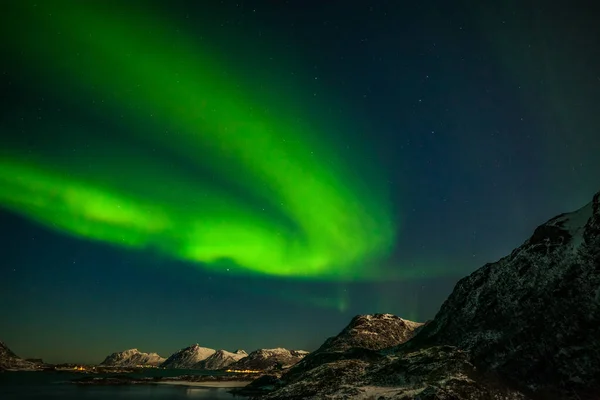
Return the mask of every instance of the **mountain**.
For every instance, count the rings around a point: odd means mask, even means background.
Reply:
[[[309,353],[301,350],[289,350],[282,348],[276,348],[274,349],[261,349],[251,352],[248,356],[228,366],[230,369],[243,370],[259,370],[264,371],[288,368],[301,360]]]
[[[163,363],[166,359],[155,353],[144,353],[137,350],[139,349],[130,349],[120,352],[116,352],[106,357],[104,361],[99,365],[106,366],[125,367],[148,366],[157,366]]]
[[[510,254],[497,262],[486,265],[460,281],[431,324],[424,328],[416,344],[426,345],[443,343],[459,347],[469,352],[475,364],[483,371],[496,371],[507,380],[531,391],[534,395],[547,398],[557,394],[567,397],[584,398],[591,393],[600,394],[600,192],[594,196],[592,202],[575,212],[559,215],[537,228],[531,238]]]
[[[250,385],[254,393],[263,393],[264,399],[331,399],[354,398],[447,400],[486,399],[508,400],[519,399],[600,399],[600,271],[600,192],[590,204],[574,212],[559,215],[537,228],[531,237],[509,255],[496,262],[487,264],[459,282],[434,319],[422,327],[412,339],[385,349],[368,349],[344,348],[334,357],[314,357],[316,362],[308,363],[310,357],[279,377],[266,377]],[[321,348],[334,347],[330,338]]]
[[[205,360],[216,352],[216,350],[199,346],[198,343],[182,349],[173,354],[159,366],[164,368],[175,369],[193,369],[201,361]]]
[[[315,351],[306,356],[302,361],[292,367],[286,375],[287,382],[297,380],[303,373],[321,364],[349,358],[358,359],[373,360],[380,357],[375,351],[398,345],[410,340],[425,324],[403,319],[391,314],[374,314],[372,315],[359,315],[354,317],[349,324],[337,336],[329,338]]]
[[[379,350],[385,348],[394,346],[405,342],[414,336],[424,324],[403,319],[391,314],[375,314],[373,315],[359,315],[353,318],[350,323],[341,333],[334,337],[328,339],[313,355],[323,352],[345,351],[351,348],[363,348],[371,350]]]
[[[19,357],[14,353],[0,340],[0,370],[37,370],[43,368],[41,363],[25,360]]]
[[[248,354],[243,350],[238,350],[235,352],[231,352],[224,350],[218,350],[207,358],[201,361],[194,366],[194,369],[198,369],[215,370],[222,369],[248,356]]]

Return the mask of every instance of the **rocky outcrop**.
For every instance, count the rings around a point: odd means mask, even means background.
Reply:
[[[159,366],[170,369],[194,369],[197,364],[214,354],[216,350],[199,346],[197,343],[193,345],[185,348],[178,351],[172,355]]]
[[[101,366],[122,367],[155,367],[163,363],[166,359],[155,353],[147,353],[141,352],[137,349],[131,349],[120,352],[116,352],[106,357],[104,361],[100,364]]]
[[[348,350],[352,348],[362,348],[372,350],[378,350],[398,345],[407,341],[413,337],[420,329],[424,324],[403,319],[391,314],[376,314],[372,315],[359,315],[353,318],[350,323],[341,333],[334,337],[328,339],[313,355],[324,352],[339,352]]]
[[[243,350],[238,350],[234,352],[230,352],[225,350],[217,350],[214,354],[196,364],[193,369],[218,370],[223,369],[240,360],[248,356],[248,354]]]
[[[280,370],[288,368],[302,360],[308,353],[307,351],[297,350],[290,350],[282,348],[276,348],[272,349],[261,349],[251,352],[247,357],[243,358],[239,361],[234,363],[229,366],[230,369],[241,370],[256,370],[261,371]]]
[[[287,382],[285,374],[280,381],[270,383],[272,387],[280,386],[277,391],[270,393],[264,390],[264,399],[368,399],[386,399],[453,400],[468,399],[511,400],[526,399],[525,395],[517,390],[511,389],[502,383],[494,376],[482,376],[470,361],[467,353],[455,347],[447,346],[433,346],[396,356],[389,356],[381,359],[374,363],[358,359],[347,359],[321,365],[305,372],[302,378],[292,383]],[[254,390],[255,395],[261,392]]]
[[[274,376],[252,384],[254,393],[267,393],[264,397],[270,399],[347,399],[351,398],[452,400],[473,399],[600,399],[600,254],[600,193],[590,203],[576,212],[559,215],[537,228],[531,238],[505,258],[484,266],[459,282],[432,322],[423,327],[411,340],[385,349],[353,348],[342,345],[337,352],[333,339],[329,339],[319,350],[278,379]]]
[[[14,353],[0,340],[0,369],[5,370],[37,370],[42,369],[43,365],[41,363],[32,361],[25,360],[19,357]]]
[[[348,326],[343,329],[337,336],[328,339],[314,352],[310,354],[286,373],[286,381],[293,382],[302,378],[303,374],[316,366],[341,360],[350,359],[374,362],[382,357],[376,350],[392,347],[408,341],[421,329],[424,324],[403,319],[391,314],[376,314],[372,315],[359,315],[353,318]]]

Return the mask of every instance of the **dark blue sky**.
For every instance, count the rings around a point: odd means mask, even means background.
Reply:
[[[363,2],[270,1],[226,1],[209,5],[188,1],[155,2],[166,20],[179,24],[188,34],[208,41],[267,84],[274,85],[282,74],[280,58],[301,77],[316,76],[321,80],[305,90],[323,91],[343,100],[347,108],[338,112],[360,127],[359,141],[367,144],[365,160],[379,164],[385,174],[399,229],[396,242],[385,262],[385,268],[422,269],[421,277],[399,282],[342,283],[259,277],[234,277],[210,272],[150,251],[133,251],[65,235],[42,226],[0,206],[0,232],[3,254],[0,264],[0,337],[19,355],[56,361],[98,362],[108,353],[132,347],[167,355],[196,341],[205,347],[253,350],[260,347],[316,348],[326,337],[335,334],[357,313],[387,312],[422,321],[433,317],[457,280],[485,263],[503,257],[528,237],[536,226],[557,214],[583,206],[600,187],[600,35],[596,26],[597,16],[584,3],[570,2],[560,6],[542,2],[430,2],[408,5],[395,1]],[[38,114],[42,96],[64,102],[56,81],[53,94],[7,53],[0,71],[1,91],[5,93],[0,121],[1,146],[7,148],[26,139],[39,148],[76,145],[76,137],[49,138],[42,132],[13,130],[24,119]],[[97,127],[103,123],[102,116],[71,117]],[[337,303],[341,297],[347,306],[343,311],[326,304]],[[326,111],[314,109],[315,118],[323,120]]]

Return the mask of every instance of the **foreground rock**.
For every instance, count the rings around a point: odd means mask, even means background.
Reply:
[[[494,376],[481,376],[470,361],[467,353],[451,346],[438,346],[421,349],[398,356],[389,356],[374,362],[357,359],[345,359],[321,365],[305,372],[301,378],[292,383],[287,382],[285,376],[271,386],[279,389],[271,393],[266,389],[263,399],[346,399],[350,398],[365,399],[390,399],[449,400],[470,399],[511,400],[526,399],[525,395],[504,385]],[[261,393],[255,389],[254,393],[248,392],[255,395]]]
[[[439,400],[486,399],[600,399],[600,193],[591,203],[574,213],[562,214],[536,229],[532,237],[508,256],[495,263],[486,265],[460,281],[433,321],[420,329],[413,339],[386,349],[342,346],[338,352],[331,338],[317,352],[280,377],[261,378],[248,387],[268,399],[343,399],[354,398]]]
[[[155,367],[163,363],[166,359],[155,353],[147,353],[141,352],[136,349],[131,349],[120,352],[116,352],[106,357],[104,361],[99,366],[122,367]]]
[[[229,365],[228,369],[237,370],[267,371],[287,369],[302,360],[310,352],[299,350],[290,350],[282,348],[277,348],[273,349],[261,349],[251,352],[247,357],[243,358],[239,361]]]
[[[216,352],[216,350],[199,346],[197,343],[193,345],[178,351],[172,355],[159,366],[164,368],[175,369],[194,369],[197,364],[211,356]]]
[[[19,357],[14,353],[0,340],[0,370],[9,370],[13,371],[22,370],[39,370],[43,368],[43,364],[39,362],[25,360]]]
[[[235,352],[231,352],[224,350],[217,350],[216,352],[207,358],[201,361],[194,366],[195,369],[216,370],[223,369],[240,360],[248,356],[248,354],[243,350],[238,350]]]

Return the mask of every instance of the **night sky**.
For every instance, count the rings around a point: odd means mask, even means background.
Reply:
[[[0,336],[18,355],[54,362],[99,362],[109,353],[134,347],[166,356],[193,343],[232,350],[280,347],[314,350],[326,337],[337,334],[355,314],[383,312],[422,322],[433,317],[457,280],[479,267],[509,253],[547,219],[586,204],[600,187],[600,33],[596,27],[598,17],[584,2],[508,1],[503,2],[303,1],[14,1],[4,6],[0,28],[0,88],[2,95],[0,126]]]

